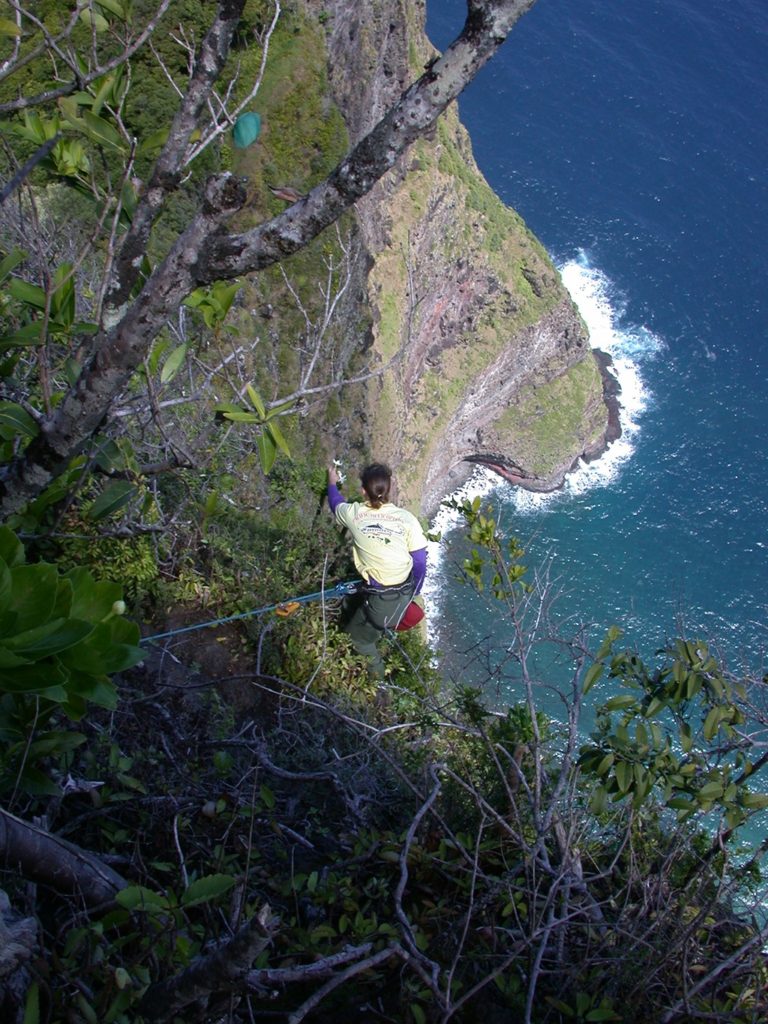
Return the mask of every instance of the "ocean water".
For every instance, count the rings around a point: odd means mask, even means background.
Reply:
[[[613,354],[622,388],[624,434],[601,460],[573,474],[563,492],[535,497],[487,478],[478,480],[470,492],[484,491],[506,529],[524,541],[528,566],[548,565],[561,593],[556,608],[565,629],[583,621],[596,641],[613,622],[625,630],[625,641],[650,659],[669,637],[684,634],[712,642],[731,668],[764,672],[768,638],[768,138],[768,6],[761,0],[651,0],[646,4],[606,4],[597,0],[539,0],[459,102],[481,170],[501,197],[518,211],[549,250],[590,328],[593,344]],[[453,562],[463,555],[457,533],[448,531],[449,546],[431,574],[430,587],[438,643],[455,677],[479,682],[492,669],[503,699],[514,699],[514,678],[502,669],[506,627],[490,607],[456,582]],[[463,0],[427,0],[428,32],[435,45],[443,48],[459,31],[466,8]]]

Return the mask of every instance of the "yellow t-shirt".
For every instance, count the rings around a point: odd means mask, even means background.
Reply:
[[[356,502],[342,502],[335,510],[336,520],[350,531],[353,547],[353,556],[356,567],[367,582],[372,577],[383,586],[393,586],[405,581],[411,573],[412,563],[410,552],[426,548],[427,541],[419,522],[413,514],[391,503],[384,504],[380,509],[374,509],[366,503]]]

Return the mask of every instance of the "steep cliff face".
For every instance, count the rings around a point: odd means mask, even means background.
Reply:
[[[592,456],[603,447],[610,427],[600,365],[590,349],[585,329],[545,251],[516,214],[499,200],[477,170],[467,135],[453,110],[442,118],[432,139],[421,140],[357,208],[360,229],[369,261],[366,286],[373,322],[373,349],[384,371],[366,385],[366,425],[370,452],[396,469],[400,499],[429,512],[470,472],[472,462],[484,462],[523,485],[539,490],[557,487],[579,456]],[[418,75],[433,52],[424,34],[423,0],[331,0],[325,4],[331,86],[353,142],[366,132],[409,81]]]

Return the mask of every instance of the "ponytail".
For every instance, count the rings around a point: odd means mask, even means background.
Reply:
[[[385,464],[372,464],[364,469],[361,474],[361,482],[369,505],[374,509],[378,509],[389,500],[392,472]]]

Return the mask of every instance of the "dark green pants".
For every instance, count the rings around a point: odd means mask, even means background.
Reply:
[[[407,586],[379,591],[375,590],[351,598],[343,624],[344,628],[349,635],[356,650],[371,661],[370,673],[377,678],[384,678],[384,663],[377,646],[377,642],[385,630],[395,628],[400,621],[413,597],[413,586]]]

